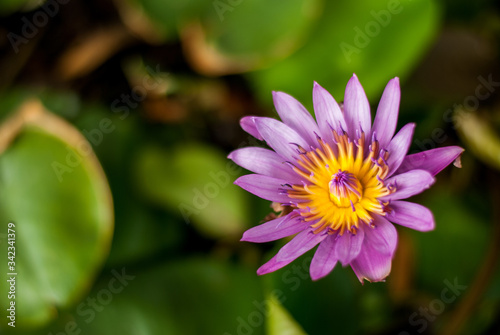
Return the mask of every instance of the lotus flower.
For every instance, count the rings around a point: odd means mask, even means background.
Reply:
[[[344,266],[350,265],[362,284],[365,279],[371,282],[383,281],[389,274],[398,239],[393,223],[424,232],[434,229],[435,223],[432,212],[422,205],[402,200],[420,193],[431,186],[435,180],[434,176],[451,163],[458,160],[464,149],[456,146],[444,147],[407,155],[415,127],[413,123],[407,124],[395,135],[400,99],[399,78],[390,79],[383,93],[373,124],[368,99],[357,77],[353,75],[346,87],[344,104],[339,106],[332,96],[318,84],[314,83],[313,102],[316,119],[294,98],[284,92],[273,92],[274,104],[282,122],[272,118],[246,116],[241,121],[242,128],[257,139],[264,140],[272,150],[256,147],[247,147],[233,151],[229,156],[235,163],[255,173],[239,177],[234,184],[264,199],[281,204],[285,208],[284,215],[247,230],[243,235],[242,241],[261,243],[295,235],[277,254],[256,271],[260,275],[272,272],[285,266],[318,244],[310,265],[311,279],[316,280],[328,275],[339,261]]]

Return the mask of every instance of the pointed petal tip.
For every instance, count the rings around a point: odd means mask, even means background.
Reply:
[[[411,170],[420,169],[426,170],[435,176],[450,164],[456,161],[456,160],[464,151],[464,149],[458,146],[448,146],[431,149],[406,156],[402,164],[395,173],[399,174],[407,172]],[[457,160],[456,164],[460,164]]]
[[[453,161],[453,165],[458,168],[462,168],[461,160],[461,156],[465,150],[464,148],[457,146],[453,146],[449,149],[453,148],[451,149],[454,151],[454,155],[456,155],[455,159]]]
[[[232,183],[235,185],[242,187],[241,184],[242,186],[242,182],[241,180],[243,176],[242,176],[238,178]]]
[[[457,150],[457,156],[453,162],[453,165],[458,168],[462,168],[461,157],[461,156],[465,150],[466,149],[457,146],[456,148]]]
[[[347,86],[354,84],[359,84],[360,86],[360,82],[358,77],[354,72],[352,76],[349,80],[347,84]]]
[[[310,276],[312,281],[317,281],[325,277],[327,275],[319,275],[311,273]]]
[[[454,160],[453,165],[458,168],[462,168],[461,158],[461,154]]]
[[[436,181],[437,179],[433,175],[429,173],[429,175],[432,177],[428,180],[428,184],[427,182],[424,187],[425,189],[429,189]],[[426,172],[428,171],[422,170],[420,171],[424,171]]]
[[[279,111],[280,106],[278,105],[283,104],[288,104],[293,97],[292,97],[288,94],[284,92],[278,91],[273,91],[272,94],[273,98],[273,102],[275,107],[277,111],[280,116],[281,120],[285,123],[283,118],[280,114],[280,109]]]
[[[261,117],[251,116],[245,116],[241,118],[239,123],[241,128],[248,133],[257,139],[262,141],[263,139],[256,127],[255,121],[259,119]]]
[[[357,138],[360,134],[360,132],[365,132],[365,134],[371,134],[372,122],[369,102],[367,98],[366,93],[357,76],[353,75],[346,85],[344,97],[344,114],[347,127],[347,131],[351,139],[352,138]]]
[[[434,175],[427,186],[427,189],[431,187],[436,181],[436,177],[435,179]]]
[[[256,273],[258,274],[256,275],[264,275],[273,272],[279,268],[276,268],[276,261],[275,261],[272,259],[257,269]]]
[[[290,96],[290,95],[284,92],[280,91],[272,91],[273,100],[278,99],[285,99]]]
[[[322,98],[324,99],[324,95],[326,90],[319,84],[315,81],[314,80],[313,91],[313,100],[321,97]],[[316,110],[316,106],[315,108],[315,112],[317,112]]]
[[[242,236],[240,240],[240,242],[247,242],[247,236],[246,231],[245,231]]]
[[[389,82],[392,82],[396,84],[397,85],[401,84],[400,83],[400,81],[399,77],[395,76],[397,77],[392,78]]]
[[[329,275],[333,270],[333,269],[337,263],[337,261],[335,261],[335,262],[332,269],[331,267],[328,271],[325,271],[323,268],[319,269],[315,269],[311,267],[309,272],[312,281],[317,281]]]
[[[261,268],[259,268],[259,270],[258,268],[256,272],[257,274],[257,275],[261,276],[268,273],[269,272],[265,272],[261,270]]]
[[[255,116],[247,115],[248,116],[243,116],[240,120],[240,124],[245,122],[248,121],[252,121],[256,118]]]
[[[358,279],[363,286],[365,284],[365,280],[369,282],[371,281],[369,279],[365,277],[361,277],[357,276],[358,278]]]

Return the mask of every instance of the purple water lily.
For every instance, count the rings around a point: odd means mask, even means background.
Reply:
[[[434,176],[460,156],[464,149],[454,146],[434,149],[411,155],[406,155],[412,139],[415,123],[407,124],[395,135],[400,99],[399,78],[391,79],[384,90],[372,127],[369,103],[357,76],[353,75],[346,87],[344,105],[340,106],[326,90],[315,82],[313,90],[313,99],[316,121],[296,99],[282,92],[273,92],[274,104],[282,122],[266,117],[244,117],[241,121],[242,128],[257,139],[264,140],[273,150],[251,147],[235,150],[229,156],[235,163],[255,173],[238,178],[234,183],[260,197],[285,206],[285,215],[245,231],[241,240],[258,243],[271,241],[297,234],[270,260],[256,271],[261,275],[278,270],[319,244],[310,265],[310,274],[313,281],[326,276],[339,261],[344,266],[350,265],[361,282],[365,279],[372,282],[384,280],[389,274],[397,243],[397,233],[393,223],[421,231],[433,230],[435,223],[431,211],[422,205],[402,200],[417,194],[430,187],[435,181]]]

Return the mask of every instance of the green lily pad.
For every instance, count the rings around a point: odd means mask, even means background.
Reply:
[[[234,60],[245,60],[253,63],[257,66],[262,65],[268,65],[272,61],[287,56],[301,45],[309,33],[319,15],[320,1],[292,0],[284,2],[276,0],[232,1],[217,0],[212,2],[213,6],[210,11],[205,12],[203,23],[203,30],[207,43],[220,54],[230,57]]]
[[[144,0],[129,0],[130,4],[139,11],[143,11],[156,30],[165,40],[174,39],[177,35],[181,36],[185,51],[194,68],[203,73],[216,75],[243,72],[266,66],[289,55],[300,47],[304,42],[319,15],[321,0],[290,0],[285,2],[276,0],[255,0],[251,1],[235,0],[222,0],[206,1],[196,0],[182,1]]]
[[[187,224],[191,223],[202,233],[210,237],[217,238],[232,236],[239,236],[247,225],[247,210],[245,204],[246,195],[242,190],[232,184],[236,177],[242,170],[226,159],[225,155],[214,148],[206,145],[192,143],[167,150],[152,146],[145,146],[140,154],[135,160],[136,164],[135,171],[137,186],[147,198],[169,210],[176,212]]]
[[[346,84],[353,73],[357,74],[369,98],[372,98],[381,93],[382,89],[389,79],[396,76],[403,78],[408,75],[433,38],[438,27],[439,9],[433,0],[406,0],[402,1],[370,0],[362,1],[328,1],[316,27],[310,38],[302,48],[291,56],[267,69],[249,75],[257,92],[263,101],[269,101],[270,92],[274,90],[284,91],[296,97],[306,105],[311,106],[311,92],[314,80],[332,93],[341,102]]]
[[[254,335],[263,335],[265,314],[257,306],[264,300],[259,281],[253,272],[240,266],[231,265],[226,262],[208,258],[191,258],[137,270],[132,267],[121,267],[108,270],[88,296],[79,303],[69,318],[63,318],[45,330],[45,335],[51,331],[53,335],[63,332],[68,323],[83,334],[103,335],[115,333],[127,335],[154,335],[158,334],[181,335],[216,334],[226,335],[239,334],[250,331]]]
[[[200,0],[174,1],[152,0],[128,0],[129,4],[133,6],[138,11],[142,11],[148,16],[150,23],[158,30],[156,31],[163,39],[168,40],[175,39],[177,36],[177,28],[186,22],[189,21],[198,16],[207,8],[211,8],[211,3],[206,1]]]
[[[7,223],[12,222],[15,226],[15,243],[11,243],[16,250],[15,266],[7,272],[7,257],[2,257],[0,261],[1,272],[0,279],[4,282],[11,277],[10,272],[16,273],[16,322],[19,327],[40,327],[56,317],[58,309],[67,308],[77,301],[89,288],[108,253],[113,229],[112,199],[105,176],[88,143],[78,131],[64,121],[46,111],[39,103],[33,102],[24,106],[20,112],[0,126],[1,146],[4,151],[0,153],[0,223],[3,235],[7,233]],[[0,307],[7,308],[11,301],[6,294],[0,297]],[[7,240],[4,235],[0,247],[3,253],[7,255]],[[0,328],[6,327],[6,323],[1,323]]]
[[[454,123],[462,140],[477,158],[486,164],[500,171],[500,138],[488,121],[479,117],[476,113],[467,112],[459,108],[455,113]]]

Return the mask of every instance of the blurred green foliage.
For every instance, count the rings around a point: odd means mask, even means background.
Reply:
[[[439,8],[434,1],[421,0],[417,1],[390,1],[384,0],[360,2],[334,1],[325,2],[326,7],[307,43],[296,53],[279,64],[251,75],[256,92],[264,101],[271,90],[280,90],[288,92],[310,106],[312,85],[314,80],[331,92],[338,101],[343,101],[345,84],[353,73],[357,74],[369,98],[373,101],[378,97],[382,89],[389,79],[397,76],[403,79],[408,76],[418,58],[424,53],[435,36],[439,15]],[[303,78],[299,82],[296,78]]]
[[[56,318],[54,308],[71,306],[80,299],[106,257],[111,241],[113,225],[112,203],[110,191],[103,173],[94,157],[81,150],[79,145],[86,140],[75,130],[63,129],[71,126],[58,120],[44,117],[42,113],[40,117],[17,129],[11,125],[10,131],[17,132],[13,141],[0,157],[1,179],[0,206],[1,220],[14,223],[15,246],[18,252],[13,253],[16,265],[12,266],[6,262],[14,260],[3,257],[0,263],[4,271],[0,276],[3,282],[10,278],[9,273],[20,273],[16,285],[21,288],[16,297],[20,324],[42,325]],[[50,131],[55,125],[66,137],[57,137]],[[7,247],[14,245],[3,240],[2,250],[7,256]],[[2,306],[9,306],[7,294],[2,296]],[[31,104],[27,108],[37,108]]]
[[[144,147],[139,156],[135,158],[137,185],[138,189],[143,192],[144,196],[174,211],[179,211],[186,224],[193,223],[202,233],[214,238],[221,238],[240,233],[248,224],[247,219],[248,215],[245,203],[245,194],[241,189],[229,187],[240,169],[226,159],[224,154],[211,147],[194,143],[186,144],[168,151],[153,147]]]

